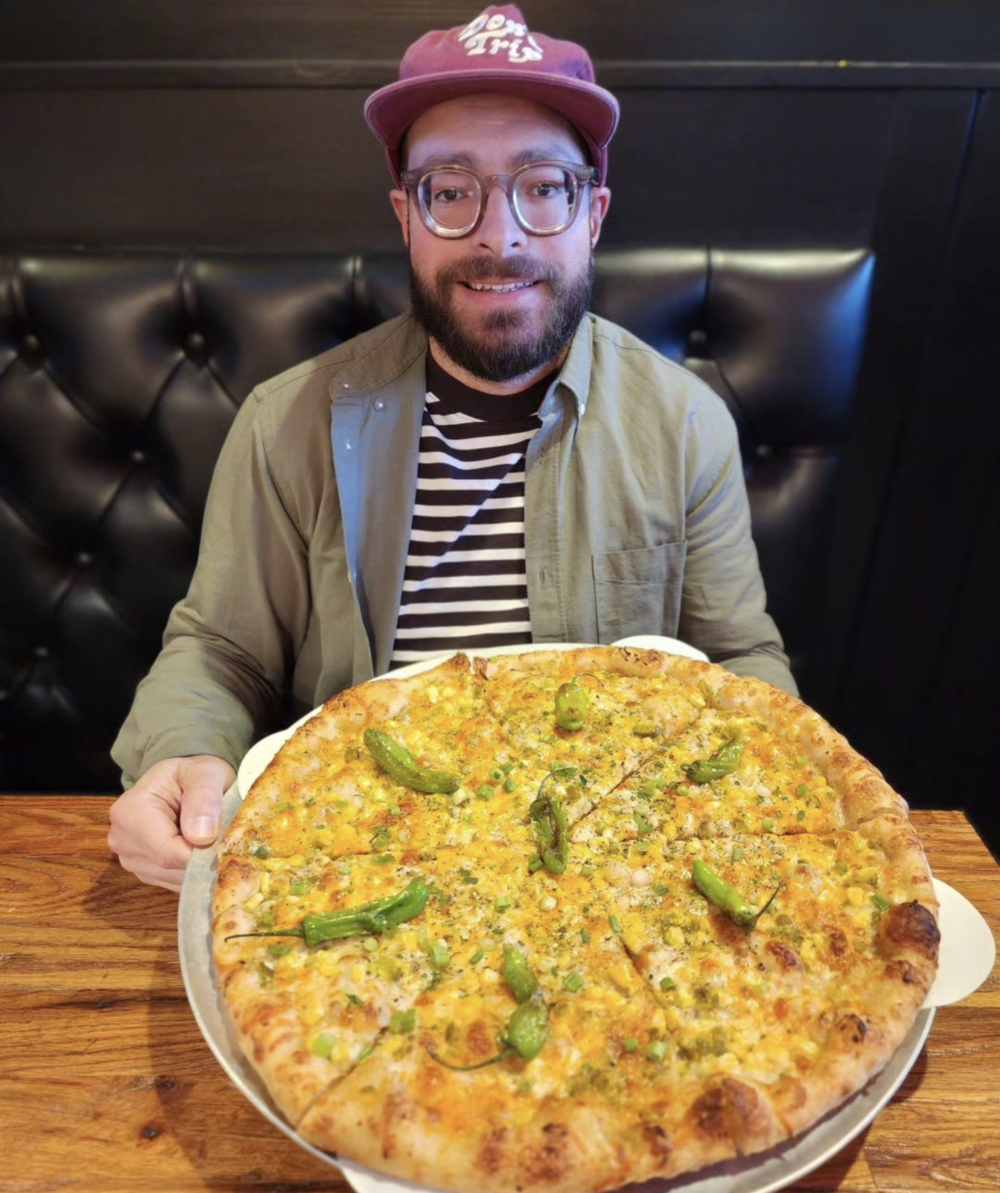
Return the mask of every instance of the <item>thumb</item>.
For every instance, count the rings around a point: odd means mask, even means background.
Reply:
[[[212,844],[219,831],[224,791],[231,780],[232,768],[222,760],[218,758],[189,760],[181,776],[181,809],[180,826],[183,837],[192,845],[201,846]]]

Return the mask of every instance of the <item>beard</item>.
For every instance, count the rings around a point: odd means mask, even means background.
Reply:
[[[594,279],[594,260],[592,250],[583,269],[568,277],[550,264],[523,254],[505,259],[500,266],[492,259],[471,255],[443,267],[430,282],[416,272],[410,255],[410,296],[414,315],[423,328],[440,344],[450,359],[473,376],[491,382],[508,382],[537,370],[557,359],[566,347],[590,306]],[[484,314],[478,320],[455,311],[451,288],[458,281],[501,280],[505,281],[515,281],[527,276],[549,287],[552,297],[547,315],[542,317],[541,327],[534,311],[500,310]]]

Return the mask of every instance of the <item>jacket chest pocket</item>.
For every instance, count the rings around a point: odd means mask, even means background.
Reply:
[[[660,634],[676,637],[680,614],[686,541],[682,540],[658,546],[614,552],[593,556],[593,568],[599,636],[600,643],[608,643],[621,638],[641,634]]]

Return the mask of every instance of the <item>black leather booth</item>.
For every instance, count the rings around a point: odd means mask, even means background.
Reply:
[[[184,592],[195,561],[202,508],[216,455],[238,404],[255,383],[384,320],[405,306],[405,261],[398,255],[80,253],[9,256],[0,274],[0,790],[116,790],[119,776],[107,753],[135,687],[155,655],[170,607]],[[825,550],[864,337],[875,260],[867,249],[775,252],[661,248],[599,252],[595,308],[698,373],[724,397],[740,427],[756,537],[772,605],[807,697],[819,630],[817,595],[825,583]]]

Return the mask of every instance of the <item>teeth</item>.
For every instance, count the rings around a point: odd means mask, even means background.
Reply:
[[[503,285],[492,285],[472,283],[467,283],[472,290],[481,291],[487,291],[499,293],[504,293],[530,287],[535,283],[527,282],[525,283],[515,283]]]

